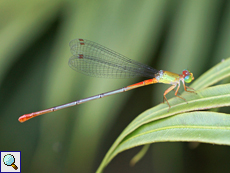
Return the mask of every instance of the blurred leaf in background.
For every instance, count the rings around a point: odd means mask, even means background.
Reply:
[[[157,69],[161,69],[179,73],[185,68],[190,69],[196,78],[215,64],[230,56],[230,1],[224,0],[203,0],[199,1],[187,0],[159,0],[127,1],[117,0],[85,1],[79,0],[31,1],[27,0],[19,1],[1,0],[0,5],[0,94],[0,151],[22,151],[22,172],[82,172],[86,173],[95,172],[109,148],[122,131],[137,115],[161,102],[163,92],[168,86],[161,84],[149,86],[87,103],[39,117],[22,124],[17,121],[20,115],[36,111],[123,87],[144,79],[117,80],[93,78],[77,73],[68,67],[68,59],[71,55],[68,45],[69,41],[76,38],[85,38],[103,45],[132,59],[152,66]],[[205,144],[200,144],[196,149],[190,149],[188,143],[177,143],[160,143],[151,145],[150,150],[144,158],[132,168],[128,166],[130,160],[140,148],[126,151],[118,155],[106,168],[103,172],[133,172],[221,172],[226,172],[230,171],[228,164],[230,147]],[[229,107],[221,110],[229,113]]]

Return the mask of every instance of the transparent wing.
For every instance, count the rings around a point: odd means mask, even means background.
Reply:
[[[129,78],[141,76],[146,77],[153,78],[158,71],[158,70],[130,59],[112,50],[94,42],[88,40],[82,39],[73,39],[69,44],[71,52],[73,55],[69,60],[69,66],[73,69],[77,71],[90,76],[108,78]]]

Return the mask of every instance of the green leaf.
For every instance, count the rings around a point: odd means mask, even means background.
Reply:
[[[216,65],[206,72],[200,77],[196,80],[194,82],[191,86],[192,87],[195,89],[202,89],[206,87],[210,86],[216,83],[225,78],[230,76],[230,58],[228,58],[224,60],[218,64]]]
[[[130,166],[134,166],[139,160],[141,160],[148,150],[150,146],[149,144],[145,145],[144,145],[140,151],[137,153],[139,154],[137,154],[132,158],[130,162]]]
[[[176,98],[169,99],[169,102],[172,107],[168,112],[168,104],[160,104],[142,113],[130,123],[117,139],[108,152],[97,171],[98,172],[102,172],[103,168],[119,153],[123,151],[137,146],[149,144],[155,142],[178,141],[192,141],[216,144],[230,145],[230,118],[228,114],[219,113],[204,111],[199,112],[198,110],[202,110],[227,106],[230,106],[230,84],[224,84],[206,88],[205,87],[209,86],[229,76],[230,74],[230,58],[229,58],[212,68],[203,75],[191,86],[196,89],[199,88],[196,93],[190,93],[186,92],[181,96],[186,99],[188,103],[184,102],[182,99]]]

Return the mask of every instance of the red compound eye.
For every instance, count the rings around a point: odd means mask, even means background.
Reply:
[[[183,70],[182,74],[185,76],[186,76],[190,75],[190,71],[188,70]]]

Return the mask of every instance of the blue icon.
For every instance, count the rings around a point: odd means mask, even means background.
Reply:
[[[4,156],[3,160],[4,164],[8,166],[12,166],[16,171],[18,168],[14,163],[15,163],[15,159],[13,155],[9,154],[8,154]]]

